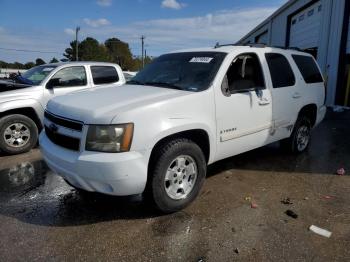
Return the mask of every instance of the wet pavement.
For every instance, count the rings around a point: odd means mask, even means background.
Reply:
[[[200,195],[194,203],[183,211],[169,215],[163,215],[144,203],[140,196],[128,197],[113,197],[96,194],[80,194],[51,172],[43,161],[40,152],[36,149],[29,153],[13,157],[0,156],[0,261],[71,261],[80,260],[93,261],[97,260],[130,261],[298,261],[350,261],[350,112],[332,115],[314,130],[310,149],[305,153],[297,156],[289,154],[280,149],[278,143],[221,161],[209,167],[208,176]],[[307,229],[312,224],[332,231],[332,237],[326,238],[312,233]],[[344,176],[337,176],[334,171],[343,166],[348,173]],[[299,215],[297,219],[291,218],[284,213],[289,208]],[[281,199],[291,198],[292,205],[282,204]],[[251,208],[249,196],[259,207]]]

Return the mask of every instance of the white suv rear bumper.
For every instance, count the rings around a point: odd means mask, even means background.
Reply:
[[[45,160],[49,167],[56,173],[65,179],[74,186],[88,191],[97,192],[112,195],[130,195],[139,194],[144,191],[147,179],[147,171],[150,152],[138,153],[140,152],[112,153],[90,152],[86,151],[80,152],[71,151],[61,147],[51,142],[43,131],[40,135],[39,140],[41,150]]]

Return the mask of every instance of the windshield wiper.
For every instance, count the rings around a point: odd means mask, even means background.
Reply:
[[[144,85],[146,84],[137,80],[130,80],[125,83],[129,84]]]
[[[170,83],[162,82],[145,82],[144,84],[148,85],[152,85],[161,87],[165,87],[179,90],[185,90],[181,87]]]

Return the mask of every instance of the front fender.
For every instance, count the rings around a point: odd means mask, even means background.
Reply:
[[[27,108],[33,108],[37,114],[42,123],[44,115],[44,109],[40,103],[37,100],[33,99],[16,99],[18,100],[14,100],[0,103],[0,113],[4,113],[8,111],[13,110]]]
[[[183,132],[193,130],[202,130],[206,132],[208,136],[209,140],[210,149],[209,160],[209,164],[212,163],[215,155],[216,150],[215,135],[208,125],[203,123],[198,123],[194,122],[190,119],[186,120],[188,121],[183,121],[186,119],[170,119],[169,123],[173,123],[166,128],[163,128],[162,131],[157,133],[150,141],[150,142],[147,147],[149,149],[153,149],[156,144],[163,139],[172,135]]]

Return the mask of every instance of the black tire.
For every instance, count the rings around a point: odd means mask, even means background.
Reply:
[[[190,140],[180,138],[182,139],[176,139],[167,143],[156,149],[155,155],[152,159],[154,164],[150,171],[148,184],[144,195],[146,199],[151,200],[155,207],[164,213],[170,213],[178,211],[189,205],[198,195],[206,177],[206,171],[207,167],[205,158],[203,153],[199,146]],[[165,178],[167,171],[170,166],[176,159],[183,157],[188,157],[195,164],[197,173],[195,181],[191,187],[191,189],[188,193],[185,198],[177,199],[170,197],[166,191],[166,185]],[[186,179],[190,182],[190,175],[187,179],[183,178],[184,184],[187,183]]]
[[[17,114],[9,115],[4,117],[0,119],[0,150],[8,154],[13,155],[22,153],[30,151],[36,144],[38,139],[38,128],[33,120],[23,115]],[[18,145],[16,146],[15,144],[12,146],[7,143],[5,137],[5,131],[12,125],[17,123],[21,125],[26,127],[25,128],[29,130],[30,135],[28,139],[22,146]]]
[[[292,132],[291,136],[287,139],[281,141],[282,146],[287,150],[292,153],[297,154],[304,152],[308,147],[310,143],[311,137],[311,121],[306,116],[302,116],[297,119],[297,120]],[[307,136],[307,141],[304,141],[304,143],[301,143],[299,133],[302,132],[306,132],[305,136]],[[304,144],[303,146],[300,144]]]

